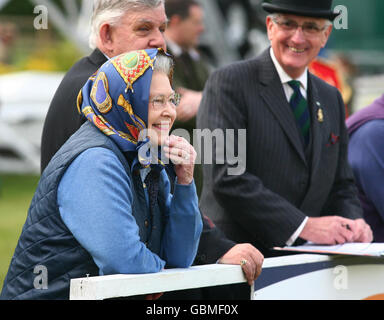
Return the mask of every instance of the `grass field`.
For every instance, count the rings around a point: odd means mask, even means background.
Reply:
[[[39,177],[31,175],[6,175],[0,174],[0,288],[2,288],[4,279],[8,269],[10,261],[17,243],[18,238],[26,218],[27,212],[38,182]]]

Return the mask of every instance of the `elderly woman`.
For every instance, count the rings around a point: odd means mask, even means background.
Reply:
[[[182,138],[168,135],[175,119],[178,100],[171,86],[172,59],[158,49],[148,49],[123,54],[108,61],[86,83],[78,97],[78,107],[88,120],[57,153],[43,173],[29,210],[28,215],[6,278],[1,297],[5,299],[68,299],[70,278],[121,273],[144,273],[157,272],[166,267],[187,267],[191,265],[196,254],[202,225],[193,178],[193,170],[196,154],[192,146]],[[173,193],[171,194],[171,184],[165,169],[170,158],[173,163],[172,169],[176,175]]]

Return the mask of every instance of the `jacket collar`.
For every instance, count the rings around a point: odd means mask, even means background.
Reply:
[[[103,54],[97,47],[89,56],[90,61],[95,65],[98,66],[100,66],[108,60],[108,57]]]

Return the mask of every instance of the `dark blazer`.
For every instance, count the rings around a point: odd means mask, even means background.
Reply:
[[[85,57],[80,60],[67,72],[59,86],[50,104],[43,128],[41,144],[41,171],[42,173],[51,159],[59,149],[78,128],[85,122],[85,118],[77,111],[76,103],[79,92],[91,75],[99,69],[99,67],[108,60],[100,50],[96,49],[89,56]]]
[[[242,175],[228,175],[228,168],[237,166],[228,164],[203,165],[204,183],[200,204],[201,208],[230,239],[239,242],[251,242],[268,257],[268,248],[283,245],[301,224],[306,216],[338,215],[351,218],[360,218],[362,214],[351,171],[347,161],[347,151],[348,139],[344,121],[344,104],[338,91],[313,75],[308,74],[308,101],[311,114],[311,141],[309,147],[305,150],[291,109],[287,101],[280,79],[271,59],[269,49],[256,59],[235,63],[215,72],[207,82],[197,119],[198,128],[227,129],[246,129],[246,169]],[[213,162],[217,153],[223,146],[213,143]],[[235,143],[235,156],[238,149]]]

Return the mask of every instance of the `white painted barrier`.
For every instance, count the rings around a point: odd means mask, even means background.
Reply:
[[[354,300],[371,298],[376,299],[384,298],[384,258],[377,257],[345,256],[332,256],[313,254],[300,254],[271,258],[265,258],[262,273],[251,288],[251,300]],[[211,264],[213,265],[194,266],[187,269],[168,269],[158,273],[129,275],[116,275],[71,279],[70,300],[98,300],[179,290],[232,284],[246,282],[241,267],[236,265]]]

